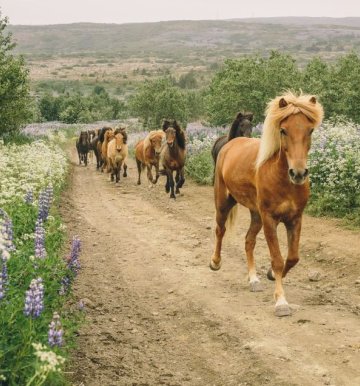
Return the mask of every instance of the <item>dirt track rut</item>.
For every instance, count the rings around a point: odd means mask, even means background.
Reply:
[[[248,211],[241,209],[237,235],[224,244],[222,270],[211,272],[208,265],[213,246],[213,203],[211,187],[201,187],[187,180],[180,196],[174,201],[169,199],[163,188],[163,178],[150,190],[143,175],[143,185],[136,187],[136,166],[130,159],[128,178],[122,178],[119,187],[109,183],[106,175],[95,172],[95,166],[74,166],[70,186],[62,201],[62,211],[71,234],[78,234],[83,241],[82,270],[75,287],[75,295],[85,302],[87,323],[80,330],[79,347],[73,356],[72,385],[207,385],[225,386],[240,385],[360,385],[360,311],[359,258],[360,242],[358,233],[339,229],[334,222],[305,216],[301,242],[301,261],[285,281],[285,292],[294,312],[291,317],[281,319],[274,317],[273,284],[265,279],[269,261],[268,249],[261,231],[255,251],[257,265],[265,290],[259,293],[249,293],[246,277],[246,260],[244,250],[244,238],[249,222]],[[308,273],[315,270],[321,275],[319,281],[309,282]],[[285,233],[281,230],[282,244],[285,248]]]

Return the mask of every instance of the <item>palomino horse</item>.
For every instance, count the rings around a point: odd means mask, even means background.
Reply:
[[[124,130],[119,130],[115,135],[113,139],[109,142],[107,152],[107,158],[108,156],[107,162],[110,168],[111,174],[110,180],[113,181],[115,176],[115,183],[118,183],[120,180],[120,175],[121,167],[124,166],[124,171],[123,176],[125,177],[127,176],[126,169],[127,171],[126,159],[128,155],[128,147],[126,143],[127,136]]]
[[[88,155],[90,143],[89,140],[89,135],[87,131],[81,131],[79,137],[76,141],[76,146],[78,154],[79,160],[79,166],[83,162],[85,166],[87,166],[88,160]]]
[[[251,137],[252,131],[252,127],[253,113],[249,112],[243,113],[239,112],[236,117],[229,131],[228,135],[224,135],[218,138],[215,142],[212,148],[211,153],[214,161],[214,165],[216,165],[216,160],[219,153],[221,149],[226,143],[232,139],[239,137]]]
[[[104,134],[104,139],[102,143],[101,150],[101,157],[102,161],[101,172],[105,171],[104,170],[104,168],[106,172],[109,172],[109,166],[107,162],[107,155],[108,145],[110,141],[114,138],[114,132],[111,128],[110,130],[106,130]]]
[[[270,252],[272,269],[269,269],[268,278],[275,281],[275,315],[280,316],[291,315],[291,310],[285,298],[282,279],[299,260],[299,245],[302,215],[309,196],[309,187],[307,158],[311,143],[311,135],[314,129],[320,125],[323,117],[323,109],[314,96],[306,95],[297,96],[290,92],[274,99],[268,105],[261,140],[250,138],[236,138],[226,144],[219,154],[216,167],[214,188],[216,212],[216,240],[215,249],[210,262],[211,269],[218,270],[221,265],[221,247],[227,224],[232,226],[238,202],[250,210],[251,222],[246,237],[245,247],[248,265],[248,275],[251,291],[258,291],[262,289],[256,271],[253,253],[257,235],[263,226],[266,239]],[[288,254],[285,263],[281,253],[277,233],[277,227],[280,222],[284,223],[287,231],[288,243]]]
[[[163,140],[165,136],[163,130],[156,130],[149,132],[145,139],[138,142],[135,148],[135,154],[138,171],[138,180],[137,184],[140,185],[141,183],[141,173],[142,169],[147,168],[147,176],[150,183],[156,184],[159,177],[159,158],[162,147]],[[156,175],[155,180],[153,179],[152,170],[153,165],[155,167]]]
[[[167,178],[165,189],[168,194],[171,190],[170,197],[175,199],[174,184],[173,171],[176,171],[175,181],[176,183],[176,194],[180,193],[180,189],[183,185],[185,181],[184,174],[184,169],[186,153],[185,144],[186,144],[184,131],[180,128],[175,119],[172,124],[168,121],[164,121],[163,127],[166,137],[166,143],[161,152],[161,162],[164,168],[162,173],[166,174]]]

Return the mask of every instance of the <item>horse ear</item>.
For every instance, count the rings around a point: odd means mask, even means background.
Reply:
[[[180,126],[178,124],[176,120],[173,121],[173,126],[175,130],[180,130]]]
[[[253,113],[246,113],[245,118],[249,120],[250,121],[254,120],[253,119]]]
[[[239,112],[236,117],[236,120],[239,120],[243,118],[243,114],[240,112]]]
[[[317,97],[313,96],[310,98],[310,102],[314,104],[316,104],[317,100],[316,102],[316,98]]]
[[[164,132],[165,131],[169,128],[170,124],[171,123],[167,120],[164,120],[162,128]]]
[[[284,98],[281,98],[279,102],[279,107],[282,108],[286,107],[288,104]]]

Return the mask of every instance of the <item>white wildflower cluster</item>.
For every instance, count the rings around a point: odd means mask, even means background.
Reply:
[[[54,352],[50,350],[45,346],[40,343],[32,343],[35,350],[35,355],[38,359],[40,363],[40,373],[47,374],[51,372],[60,372],[62,366],[65,362],[65,358],[58,355]]]
[[[329,122],[323,124],[321,128],[314,133],[313,142],[310,154],[310,159],[309,163],[311,172],[311,182],[314,190],[320,192],[326,192],[335,202],[339,202],[353,200],[360,191],[360,128],[352,123],[341,123],[337,124]]]
[[[37,141],[30,144],[22,145],[16,145],[14,144],[6,146],[0,143],[0,207],[17,197],[23,198],[27,192],[31,190],[36,193],[45,186],[51,185],[56,186],[62,182],[66,174],[67,166],[66,155],[60,147],[54,144],[45,143],[44,141]]]

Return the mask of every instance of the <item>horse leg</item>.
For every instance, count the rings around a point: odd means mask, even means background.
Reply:
[[[170,194],[170,198],[176,198],[174,190],[175,185],[173,175],[173,171],[171,170],[169,170],[167,171],[169,180]]]
[[[166,193],[169,193],[170,191],[170,181],[167,171],[166,173],[166,180],[165,189]]]
[[[275,308],[275,315],[280,317],[283,316],[287,316],[291,314],[290,308],[286,300],[282,282],[283,273],[284,269],[284,261],[282,257],[279,245],[277,234],[277,228],[279,221],[272,218],[272,216],[266,213],[262,213],[262,219],[264,228],[264,232],[270,252],[271,258],[272,273],[275,280],[275,289],[274,296],[276,301]]]
[[[152,184],[153,182],[153,178],[151,170],[152,166],[153,165],[147,165],[147,175],[148,179]]]
[[[154,183],[156,184],[158,180],[160,175],[159,168],[159,163],[157,163],[155,164],[155,168],[156,174],[155,181]]]
[[[183,168],[179,171],[177,171],[177,175],[180,177],[178,177],[177,186],[177,193],[180,193],[179,189],[182,187],[185,181],[184,174],[184,168]]]
[[[141,183],[141,175],[142,167],[141,160],[140,162],[137,158],[136,161],[138,172],[138,179],[137,184],[140,185]]]
[[[285,223],[287,231],[288,247],[288,254],[283,271],[282,276],[285,277],[289,270],[297,264],[299,260],[299,245],[301,228],[302,218],[300,217],[289,223]]]
[[[254,211],[250,211],[251,217],[251,221],[250,226],[246,235],[245,248],[247,257],[248,269],[248,273],[250,288],[250,292],[258,292],[263,290],[259,278],[257,277],[254,256],[253,252],[255,247],[257,234],[258,234],[262,227],[262,221],[259,213]]]
[[[85,166],[87,166],[88,160],[88,154],[87,151],[84,155],[84,160]]]
[[[123,172],[123,177],[127,177],[127,165],[124,161],[123,167],[124,171]]]
[[[217,180],[215,188],[215,196],[216,218],[216,240],[214,252],[211,258],[210,265],[211,270],[219,270],[221,267],[221,253],[222,241],[226,231],[225,225],[229,214],[232,209],[235,209],[236,201],[232,196],[228,194],[225,184],[222,181],[218,182]]]

